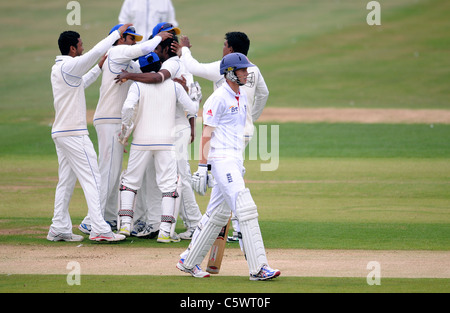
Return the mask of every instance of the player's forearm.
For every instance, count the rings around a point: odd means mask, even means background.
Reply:
[[[83,81],[84,88],[85,88],[89,87],[92,83],[96,81],[96,79],[100,76],[101,72],[100,66],[96,65],[87,73],[82,77]]]
[[[205,137],[202,134],[200,149],[200,156],[199,164],[207,164],[207,157],[209,153],[210,145],[209,146],[210,140],[210,136],[209,138]]]
[[[269,91],[265,82],[262,76],[263,75],[260,75],[257,86],[256,86],[254,103],[252,109],[252,119],[254,123],[258,118],[259,118],[262,113],[268,99],[269,93]]]
[[[196,118],[193,116],[188,119],[190,125],[191,133],[190,143],[192,143],[194,141],[195,137],[195,126]]]
[[[208,157],[210,149],[210,144],[211,136],[213,129],[212,127],[205,125],[203,129],[202,134],[200,145],[200,157],[199,164],[207,164]]]
[[[141,44],[140,45],[143,55],[145,55],[153,51],[159,44],[162,40],[162,38],[158,35],[153,38]]]
[[[121,110],[122,122],[124,124],[127,126],[131,125],[134,121],[133,119],[135,118],[135,113],[137,110],[139,102],[140,94],[139,88],[137,83],[133,83],[130,87],[127,94],[127,98],[125,100]]]
[[[260,96],[256,96],[255,99],[255,101],[252,108],[252,119],[254,123],[258,118],[259,118],[262,113],[268,99],[268,92],[267,95]]]
[[[165,80],[164,76],[158,73],[133,73],[128,72],[120,74],[120,78],[123,79],[136,81],[144,83],[161,83],[163,80],[163,76]]]
[[[91,50],[84,54],[78,57],[73,58],[70,63],[65,64],[65,71],[71,75],[80,76],[84,75],[108,50],[121,35],[119,31],[115,31],[107,37],[95,45]]]
[[[221,77],[219,69],[220,69],[220,65],[216,62],[208,63],[201,63],[196,60],[192,55],[190,49],[186,47],[182,47],[182,54],[181,59],[186,68],[192,75],[196,76],[212,81],[217,81]]]
[[[199,103],[200,102],[191,100],[191,99],[187,93],[180,84],[176,83],[175,85],[177,93],[177,100],[183,107],[183,111],[185,111],[186,112],[188,116],[195,116],[198,112],[199,107]]]
[[[110,54],[110,58],[117,63],[127,63],[131,60],[147,54],[153,51],[158,45],[162,39],[160,36],[156,36],[150,40],[138,44],[132,45],[122,45],[118,48],[120,52],[116,52],[114,55]]]

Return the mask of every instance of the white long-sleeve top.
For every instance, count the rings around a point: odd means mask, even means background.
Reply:
[[[96,45],[89,51],[83,55],[75,57],[64,55],[57,56],[51,72],[51,81],[54,100],[55,118],[52,128],[51,134],[53,138],[63,136],[69,136],[88,135],[86,116],[86,102],[84,89],[88,87],[92,82],[96,80],[100,73],[100,68],[96,66],[92,68],[99,58],[103,56],[116,40],[120,38],[120,31],[115,31]]]
[[[171,80],[167,80],[159,84],[149,84],[137,82],[133,82],[129,89],[128,94],[122,109],[122,124],[127,128],[134,124],[132,148],[140,150],[173,150],[177,130],[175,126],[175,114],[177,107],[191,115],[197,114],[199,105],[198,102],[192,101],[184,89],[181,85]]]
[[[254,124],[261,114],[266,104],[269,95],[269,91],[264,79],[258,67],[254,66],[247,69],[249,74],[254,73],[255,82],[252,87],[246,86],[240,87],[246,91],[248,102],[246,123],[244,133],[246,137],[252,137],[254,130]],[[214,89],[215,90],[225,82],[224,76],[220,74],[220,61],[217,61],[209,63],[200,63],[193,57],[189,48],[184,46],[182,49],[182,55],[180,59],[183,63],[187,71],[193,75],[212,81]]]
[[[186,85],[189,86],[193,81],[193,75],[187,71],[184,65],[178,56],[174,56],[165,61],[162,65],[161,70],[164,69],[168,70],[171,75],[171,78],[180,78],[184,76],[186,80]],[[190,125],[186,116],[185,112],[182,107],[176,107],[176,120],[177,130],[180,131],[186,128],[190,128]]]
[[[175,11],[171,0],[125,0],[121,8],[118,19],[120,23],[132,23],[135,28],[137,33],[143,35],[143,41],[147,40],[152,33],[153,28],[159,23],[164,22],[172,23],[175,27],[179,26],[175,16]]]
[[[121,112],[122,106],[127,96],[128,90],[132,81],[128,81],[121,84],[116,83],[114,78],[124,70],[135,73],[140,72],[139,63],[132,60],[146,54],[154,50],[161,41],[161,36],[156,36],[151,40],[140,44],[130,45],[117,45],[110,48],[106,59],[102,68],[102,82],[100,88],[100,94],[99,99],[94,116],[94,125],[101,124],[112,124],[121,123]]]

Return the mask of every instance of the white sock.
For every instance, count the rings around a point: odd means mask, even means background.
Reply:
[[[121,216],[120,218],[120,222],[122,225],[127,223],[131,224],[132,220],[132,218],[128,216]]]

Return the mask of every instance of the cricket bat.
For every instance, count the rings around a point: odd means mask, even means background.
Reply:
[[[231,223],[231,217],[226,226],[223,227],[211,248],[206,271],[212,274],[217,274],[219,273],[223,257],[228,234],[229,227]]]

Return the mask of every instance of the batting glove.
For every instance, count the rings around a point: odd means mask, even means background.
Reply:
[[[122,129],[120,133],[118,135],[118,140],[122,145],[127,146],[128,144],[128,139],[132,132],[134,127],[134,124],[128,127],[126,125],[122,124]]]
[[[208,168],[206,164],[199,164],[198,169],[192,176],[192,187],[198,194],[202,196],[206,193],[208,185]]]
[[[208,173],[207,180],[207,185],[209,188],[213,188],[215,184],[216,183],[212,174],[210,173]]]
[[[189,95],[191,99],[191,100],[200,102],[202,99],[202,93],[200,84],[196,81],[192,83],[191,84],[189,88]]]

